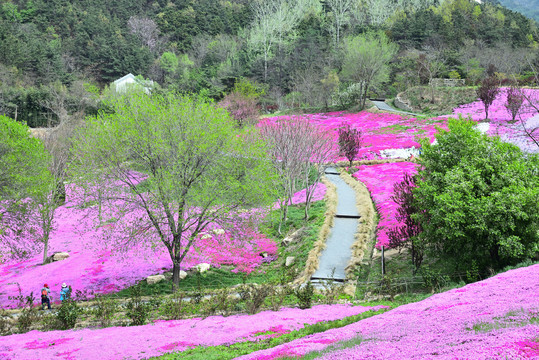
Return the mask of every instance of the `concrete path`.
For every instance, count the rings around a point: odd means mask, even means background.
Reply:
[[[370,101],[380,110],[388,111],[410,115],[418,116],[422,114],[419,114],[413,113],[400,110],[394,108],[385,102],[384,101],[372,100]]]
[[[337,186],[337,213],[334,220],[334,225],[326,242],[326,247],[322,253],[319,260],[319,268],[310,279],[326,279],[345,280],[346,276],[345,269],[349,262],[351,257],[351,246],[354,243],[360,216],[357,209],[355,194],[354,190],[340,178],[335,168],[328,168],[326,171],[326,178]]]

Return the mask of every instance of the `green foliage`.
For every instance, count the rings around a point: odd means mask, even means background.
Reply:
[[[70,298],[63,301],[61,306],[56,313],[56,317],[60,326],[60,329],[63,330],[71,329],[75,327],[78,317],[81,315],[82,311],[79,307],[76,301]]]
[[[145,324],[150,315],[151,309],[151,305],[148,303],[142,300],[140,288],[137,286],[135,286],[130,289],[130,298],[126,305],[126,315],[131,321],[131,325],[136,326]]]
[[[109,296],[104,296],[99,294],[94,297],[95,303],[95,308],[91,312],[95,318],[99,323],[103,327],[111,326],[110,325],[116,314],[119,309],[119,305],[115,299]]]
[[[438,144],[432,145],[427,141],[422,142],[421,170],[418,175],[417,187],[414,191],[417,207],[423,210],[414,216],[421,224],[424,230],[419,236],[420,243],[431,256],[448,261],[458,270],[471,270],[475,260],[480,273],[489,268],[497,269],[534,257],[537,253],[539,241],[539,175],[539,157],[532,155],[525,155],[514,145],[504,143],[498,138],[491,138],[474,129],[471,121],[449,119],[449,131],[441,131],[437,137]]]
[[[372,32],[363,35],[347,38],[345,42],[345,49],[343,61],[342,78],[347,79],[354,83],[360,83],[362,87],[360,102],[361,109],[365,106],[365,100],[370,87],[387,80],[389,73],[388,63],[397,52],[398,46],[390,41],[384,33],[380,32],[376,33]]]
[[[20,199],[26,197],[32,197],[37,195],[44,191],[46,186],[51,180],[50,174],[46,167],[48,156],[41,141],[30,137],[29,128],[26,126],[0,114],[0,136],[3,140],[0,144],[0,199]]]
[[[298,305],[300,309],[306,309],[311,308],[314,297],[314,287],[310,281],[307,282],[307,283],[299,287],[294,290],[294,294],[298,299]]]

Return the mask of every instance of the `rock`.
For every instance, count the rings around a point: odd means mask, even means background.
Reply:
[[[148,284],[153,284],[161,282],[166,280],[165,275],[153,275],[147,277],[146,280]]]
[[[289,237],[285,237],[282,241],[282,246],[287,247],[292,243],[294,239],[292,237],[288,236]]]
[[[67,259],[69,257],[69,253],[65,252],[59,252],[52,255],[52,261],[59,261]]]
[[[225,234],[225,230],[223,229],[214,229],[212,230],[214,234],[219,235]]]
[[[295,257],[291,256],[290,256],[286,258],[285,265],[287,267],[291,266],[295,261]]]
[[[198,264],[194,267],[196,268],[198,272],[203,273],[210,269],[210,264],[206,263],[201,263],[199,264]]]

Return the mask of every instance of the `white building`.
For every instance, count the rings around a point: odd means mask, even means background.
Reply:
[[[130,88],[142,88],[146,94],[150,94],[153,85],[153,81],[149,80],[150,81],[141,80],[137,79],[133,74],[129,73],[121,78],[114,81],[113,86],[117,92],[121,92],[122,93],[126,91]]]

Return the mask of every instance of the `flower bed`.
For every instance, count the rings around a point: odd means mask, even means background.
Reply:
[[[527,105],[525,101],[516,119],[517,123],[511,123],[512,117],[504,105],[506,102],[508,88],[502,88],[500,92],[492,104],[489,108],[489,116],[488,125],[486,128],[486,133],[491,136],[500,136],[503,141],[512,143],[520,147],[523,151],[530,152],[539,152],[539,147],[530,140],[523,130],[523,126],[529,130],[539,127],[539,115],[535,109]],[[454,114],[459,114],[479,122],[485,121],[485,114],[483,102],[478,101],[460,106],[454,110]],[[539,89],[524,89],[526,96],[531,98],[534,102],[539,103]]]
[[[226,317],[218,316],[170,321],[159,321],[148,325],[132,327],[113,327],[101,329],[90,329],[42,332],[34,331],[24,334],[4,336],[0,345],[0,359],[6,360],[71,358],[76,359],[141,359],[172,352],[176,352],[201,345],[213,346],[230,344],[245,341],[257,341],[302,328],[307,324],[313,324],[323,321],[335,320],[359,314],[371,310],[376,311],[383,307],[367,307],[344,305],[319,305],[307,310],[284,308],[277,312],[267,311],[252,315],[238,315]]]
[[[362,143],[362,147],[358,154],[358,159],[377,159],[383,157],[380,151],[394,149],[405,149],[420,146],[417,138],[426,137],[432,141],[436,132],[436,126],[447,129],[445,119],[421,119],[405,117],[397,114],[381,113],[376,114],[364,111],[355,114],[342,112],[325,113],[302,115],[312,122],[327,130],[335,131],[335,142],[334,149],[338,152],[338,142],[337,129],[342,126],[348,124],[353,128],[360,130],[363,134]],[[277,117],[265,119],[264,122],[274,122],[287,117]],[[341,156],[340,161],[347,160]]]
[[[398,205],[392,200],[394,184],[402,181],[405,173],[415,174],[417,171],[417,164],[409,162],[399,162],[395,163],[388,163],[372,165],[363,165],[358,167],[358,171],[352,175],[365,184],[370,192],[380,217],[377,229],[377,242],[376,247],[380,249],[382,245],[388,247],[389,239],[387,234],[388,230],[400,224],[395,218],[396,212]]]
[[[394,358],[415,359],[518,359],[539,357],[539,264],[528,267],[509,271],[489,279],[435,295],[423,301],[402,306],[378,316],[366,319],[339,329],[334,329],[303,338],[269,349],[238,358],[244,360],[268,360],[286,356],[301,356],[312,351],[319,351],[326,348],[332,343],[358,338],[364,339],[361,344],[347,349],[335,350],[324,356],[323,359],[390,359]]]

